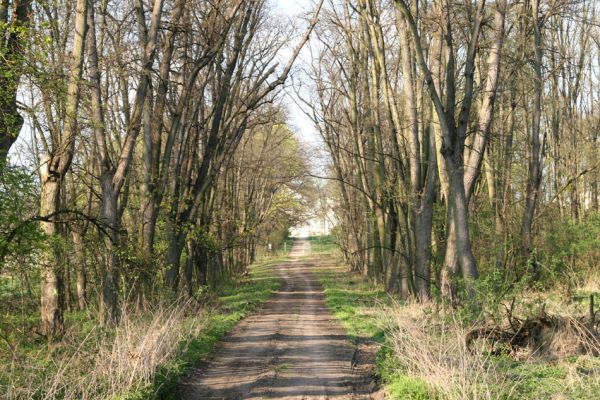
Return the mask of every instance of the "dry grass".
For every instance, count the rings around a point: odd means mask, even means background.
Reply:
[[[499,388],[506,395],[510,395],[512,385],[500,374],[496,373],[494,364],[490,362],[489,358],[469,351],[464,341],[467,331],[452,315],[434,318],[426,314],[422,303],[402,306],[397,304],[386,310],[387,339],[393,351],[401,363],[402,371],[405,375],[418,378],[429,386],[437,398],[448,399],[489,399],[497,397]]]
[[[594,269],[590,269],[584,278],[583,278],[578,286],[578,290],[582,292],[593,293],[600,293],[600,269],[596,268]]]
[[[473,327],[467,326],[451,311],[435,310],[435,305],[411,304],[406,305],[394,304],[383,311],[387,341],[399,364],[399,373],[403,376],[411,377],[424,384],[428,393],[409,398],[432,398],[453,400],[480,399],[540,398],[545,395],[550,399],[587,399],[600,385],[600,360],[595,355],[599,354],[600,348],[597,339],[589,335],[589,330],[576,319],[561,319],[554,329],[541,332],[548,337],[539,338],[547,342],[544,349],[530,347],[507,350],[503,356],[491,355],[489,345],[491,341],[484,338],[469,346],[465,339]]]
[[[122,303],[120,323],[115,328],[103,329],[96,326],[95,318],[82,312],[73,312],[66,314],[67,333],[62,340],[51,345],[28,328],[37,326],[35,304],[25,316],[8,315],[17,322],[3,333],[0,328],[0,400],[39,399],[113,399],[146,400],[173,396],[176,390],[178,379],[203,359],[235,324],[269,298],[280,285],[280,280],[273,272],[272,265],[281,261],[272,259],[250,267],[248,276],[238,281],[223,282],[216,290],[207,293],[200,304],[195,300],[164,301],[153,309],[138,312],[134,307],[122,309],[128,305]]]
[[[197,335],[202,329],[205,321],[203,310],[198,310],[193,301],[188,300],[162,305],[143,313],[130,312],[125,308],[118,326],[109,333],[103,332],[99,329],[93,329],[70,354],[45,356],[53,373],[38,381],[39,371],[27,370],[28,366],[18,365],[28,360],[13,359],[14,381],[10,382],[3,399],[27,399],[36,398],[47,400],[58,398],[67,400],[108,398],[122,396],[130,392],[149,386],[158,367],[174,358],[183,339]]]

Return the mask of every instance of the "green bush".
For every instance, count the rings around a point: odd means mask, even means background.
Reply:
[[[14,261],[18,261],[22,264],[22,257],[32,257],[39,249],[43,238],[36,221],[39,199],[38,187],[33,177],[21,168],[7,166],[0,175],[0,273],[2,268]]]
[[[557,221],[550,228],[545,230],[547,234],[541,237],[540,244],[537,252],[541,263],[541,282],[563,282],[572,287],[581,284],[590,274],[596,272],[596,268],[600,263],[600,213],[596,213],[589,216],[583,221],[572,220],[563,222]]]

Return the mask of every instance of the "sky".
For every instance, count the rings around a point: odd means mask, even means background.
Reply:
[[[312,1],[310,0],[270,0],[273,2],[277,12],[281,12],[288,15],[293,16],[299,13],[307,11],[311,9]]]
[[[301,109],[300,103],[291,86],[292,79],[288,78],[287,85],[283,99],[285,105],[289,113],[289,122],[293,131],[296,133],[298,138],[308,146],[313,158],[312,162],[314,167],[319,171],[327,162],[326,157],[322,153],[322,141],[312,121]],[[273,12],[281,15],[292,20],[304,16],[315,9],[315,0],[270,0],[274,8]],[[310,54],[306,45],[296,61],[295,67],[292,71],[296,82],[303,79],[299,75],[302,64],[310,62]],[[305,24],[300,33],[304,33]],[[295,43],[290,45],[293,49]]]
[[[284,100],[290,114],[291,123],[301,137],[309,142],[318,142],[317,134],[311,120],[305,115],[297,104],[297,100],[293,90],[289,87],[292,81],[288,77],[286,93]],[[315,8],[313,0],[271,0],[275,7],[273,11],[277,14],[280,14],[292,20],[304,16]],[[308,62],[309,53],[305,47],[296,61],[295,67],[292,72],[298,74],[298,70],[302,63]],[[290,54],[295,44],[295,43],[290,43]],[[300,33],[304,33],[304,24]],[[288,54],[283,55],[288,57]]]

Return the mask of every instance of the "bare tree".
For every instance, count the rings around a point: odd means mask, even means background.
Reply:
[[[543,153],[543,147],[540,130],[542,109],[543,85],[542,67],[543,59],[542,28],[543,20],[539,10],[540,4],[539,0],[533,0],[531,3],[530,17],[532,22],[534,35],[534,55],[532,63],[534,74],[534,99],[531,117],[530,143],[528,169],[527,190],[525,200],[525,204],[523,212],[521,234],[521,251],[524,258],[526,259],[530,256],[532,243],[531,231],[542,177]]]

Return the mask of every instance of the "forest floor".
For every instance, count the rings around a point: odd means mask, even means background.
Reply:
[[[181,383],[178,397],[186,400],[213,399],[256,399],[265,398],[288,399],[371,399],[384,398],[378,390],[375,378],[376,346],[360,340],[348,340],[348,332],[332,314],[325,302],[325,296],[323,288],[314,272],[322,270],[317,259],[307,258],[310,251],[310,242],[298,239],[294,244],[288,261],[273,268],[283,280],[280,290],[255,314],[243,320],[218,346],[206,362],[191,373]]]

